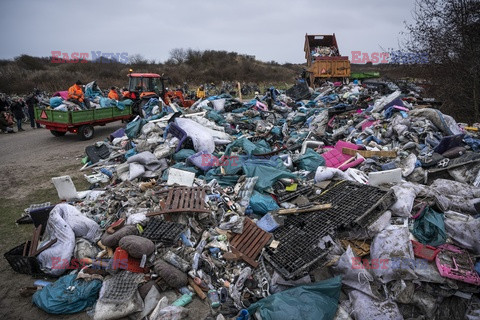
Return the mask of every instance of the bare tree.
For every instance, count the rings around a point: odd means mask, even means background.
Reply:
[[[420,55],[427,52],[428,62],[422,66],[423,75],[431,84],[431,93],[443,103],[442,110],[465,122],[480,121],[480,36],[480,0],[417,0],[414,15],[414,23],[405,25],[409,33],[408,49]]]
[[[170,49],[169,55],[170,53],[170,59],[173,63],[178,64],[184,63],[187,58],[187,54],[188,55],[185,49],[181,48],[175,48],[171,50]]]

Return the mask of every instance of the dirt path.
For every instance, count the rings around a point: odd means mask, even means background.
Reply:
[[[24,298],[19,295],[20,288],[33,285],[34,278],[14,272],[3,257],[5,252],[22,243],[31,237],[33,225],[16,225],[15,221],[20,217],[22,212],[29,204],[50,201],[54,203],[58,201],[56,191],[51,182],[51,177],[67,174],[71,175],[75,184],[78,189],[85,188],[88,184],[79,171],[85,147],[107,138],[110,133],[122,127],[122,122],[115,122],[102,127],[95,127],[95,135],[93,139],[88,141],[80,141],[76,135],[68,134],[63,137],[54,137],[48,130],[25,127],[26,131],[13,134],[0,134],[0,252],[2,256],[0,263],[0,318],[8,319],[90,319],[85,313],[68,316],[56,316],[47,314],[33,305],[30,298]]]

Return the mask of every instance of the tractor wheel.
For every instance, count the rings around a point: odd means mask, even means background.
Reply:
[[[80,127],[78,131],[78,134],[81,140],[87,140],[92,139],[94,134],[94,130],[93,126],[89,125],[84,125]]]
[[[56,137],[64,136],[66,133],[67,132],[52,130],[49,131],[53,134],[51,135],[54,135]]]

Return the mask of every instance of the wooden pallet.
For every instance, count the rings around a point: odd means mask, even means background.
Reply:
[[[206,195],[205,189],[198,187],[179,187],[175,188],[169,189],[166,201],[160,203],[161,209],[160,211],[152,212],[148,213],[147,216],[153,216],[161,214],[165,214],[187,212],[197,213],[210,212],[210,210],[207,206],[204,199]]]
[[[272,237],[271,234],[256,226],[256,225],[250,218],[246,218],[244,222],[243,234],[236,234],[230,241],[231,248],[233,253],[240,256],[238,257],[243,260],[255,268],[258,266],[258,262],[255,261],[258,256],[265,245],[269,242]]]

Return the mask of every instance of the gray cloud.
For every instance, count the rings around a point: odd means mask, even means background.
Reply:
[[[390,48],[398,48],[399,33],[404,30],[403,20],[410,21],[414,0],[375,0],[363,1],[341,0],[335,1],[305,0],[289,1],[283,0],[245,1],[211,0],[155,1],[151,0],[129,1],[125,0],[113,1],[68,1],[3,0],[0,4],[0,38],[2,42],[0,58],[10,58],[23,54],[48,57],[53,50],[71,53],[96,51],[109,52],[126,52],[130,55],[138,53],[149,59],[164,61],[169,58],[169,51],[174,48],[183,48],[225,50],[254,55],[260,60],[299,63],[304,62],[303,43],[305,34],[336,34],[341,54],[351,56],[351,51],[375,52]]]

